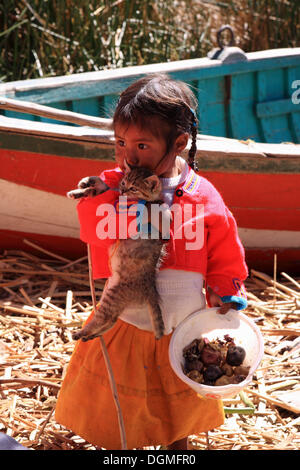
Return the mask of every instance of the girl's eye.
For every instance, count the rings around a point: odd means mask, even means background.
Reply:
[[[132,188],[131,186],[130,191],[135,192],[137,191],[137,189],[133,187]]]
[[[118,140],[117,143],[119,146],[124,147],[125,146],[125,142],[122,140]]]
[[[147,145],[143,143],[139,143],[138,146],[139,149],[143,149],[142,150],[147,148]]]

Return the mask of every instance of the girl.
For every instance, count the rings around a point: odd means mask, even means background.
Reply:
[[[139,80],[127,88],[120,96],[113,119],[113,124],[115,135],[117,168],[103,172],[101,177],[110,188],[115,188],[122,177],[125,159],[129,164],[151,168],[162,180],[164,201],[170,206],[175,203],[184,210],[186,204],[204,206],[204,218],[202,244],[196,248],[188,248],[186,237],[172,237],[167,245],[169,255],[157,276],[157,286],[162,299],[162,310],[165,326],[165,334],[159,341],[154,338],[147,308],[128,308],[119,318],[115,326],[103,335],[109,354],[117,385],[120,402],[125,424],[128,449],[156,445],[165,445],[169,449],[187,449],[187,436],[210,430],[224,423],[223,405],[220,400],[206,399],[199,396],[174,374],[169,364],[168,348],[173,329],[188,315],[206,306],[202,290],[205,285],[208,306],[220,306],[220,313],[225,313],[231,308],[241,309],[246,306],[243,290],[243,282],[247,276],[243,247],[238,237],[235,220],[215,188],[204,178],[194,172],[197,134],[196,100],[188,86],[165,75],[151,75]],[[117,415],[98,338],[85,342],[79,341],[76,345],[57,401],[56,420],[93,444],[106,449],[121,449]],[[91,245],[94,278],[108,278],[111,274],[109,265],[108,248],[116,240],[99,240],[96,228],[99,221],[96,210],[100,203],[117,201],[118,193],[109,189],[95,198],[83,198],[77,206],[81,228],[81,239]],[[187,163],[179,154],[186,148],[190,135],[192,142]],[[184,224],[197,229],[197,218],[194,213],[187,222],[184,218]],[[171,232],[174,236],[174,227],[171,223]]]

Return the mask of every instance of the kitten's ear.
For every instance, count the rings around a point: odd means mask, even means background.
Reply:
[[[150,190],[154,192],[154,191],[158,190],[160,183],[160,181],[157,175],[152,175],[144,179],[145,184],[147,185]]]

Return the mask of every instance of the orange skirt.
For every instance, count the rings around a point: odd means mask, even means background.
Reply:
[[[169,363],[168,350],[171,334],[163,336],[160,340],[156,340],[152,332],[139,329],[119,319],[114,327],[103,335],[112,366],[125,425],[127,444],[128,449],[153,445],[166,445],[190,435],[210,430],[224,423],[224,415],[222,401],[200,397],[175,375]],[[101,346],[100,339],[96,339],[86,342],[79,341],[76,345],[72,356],[58,397],[55,415],[56,421],[94,445],[111,450],[121,449],[121,443],[117,413],[111,390]]]

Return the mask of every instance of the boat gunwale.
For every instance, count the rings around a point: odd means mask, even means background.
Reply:
[[[114,132],[106,129],[95,128],[92,126],[74,126],[63,124],[48,123],[16,118],[12,118],[4,116],[0,116],[0,131],[5,131],[13,133],[30,134],[41,137],[73,139],[105,144],[114,146]],[[197,136],[197,143],[209,142],[222,145],[236,146],[237,151],[242,154],[260,156],[272,155],[276,156],[276,149],[280,146],[286,150],[280,155],[292,158],[300,158],[300,144],[296,144],[291,142],[285,143],[261,143],[250,140],[246,141],[241,140],[209,135],[201,135],[200,132]],[[223,152],[228,154],[228,149]],[[287,152],[291,149],[291,153]],[[297,151],[294,154],[293,150]],[[259,150],[260,148],[265,150]]]
[[[47,103],[47,96],[39,96],[38,93],[42,94],[47,90],[63,88],[69,87],[71,89],[84,85],[88,88],[94,85],[104,84],[111,81],[111,86],[109,90],[99,90],[99,96],[105,96],[118,93],[122,90],[127,79],[131,80],[139,78],[148,73],[163,72],[171,74],[181,74],[180,79],[184,79],[184,75],[195,74],[188,80],[195,80],[226,75],[259,71],[263,65],[265,70],[281,67],[287,67],[296,64],[300,57],[300,48],[287,48],[285,49],[276,49],[246,53],[247,60],[230,63],[224,63],[219,60],[213,60],[206,57],[161,63],[134,66],[90,72],[84,72],[61,76],[40,78],[8,82],[0,85],[0,94],[9,97],[16,97],[19,99],[30,99],[36,102]],[[97,96],[90,90],[91,94],[85,91],[83,98]],[[36,93],[31,95],[27,95],[23,98],[21,94],[31,91]],[[67,97],[68,101],[73,98]],[[277,59],[276,63],[273,59]]]
[[[37,155],[52,155],[63,157],[103,161],[114,160],[114,139],[112,131],[93,129],[89,127],[78,127],[38,122],[0,116],[0,159],[5,159],[5,152],[27,152]],[[258,143],[250,140],[246,141],[198,134],[196,158],[200,171],[205,170],[216,172],[253,173],[300,174],[300,144],[289,143],[273,144]],[[18,121],[18,127],[13,127],[10,121]],[[182,155],[186,158],[190,143]],[[49,129],[56,130],[56,134],[49,133]]]

